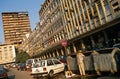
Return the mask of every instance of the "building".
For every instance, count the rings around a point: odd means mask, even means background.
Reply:
[[[43,27],[40,27],[40,23],[39,22],[36,24],[36,28],[30,33],[26,34],[25,38],[24,36],[23,39],[21,46],[20,45],[21,49],[22,49],[27,52],[30,56],[32,56],[38,53],[40,52],[38,51],[43,51],[44,49],[43,44],[41,44],[43,40],[42,39],[44,36],[41,31],[42,31]]]
[[[47,58],[54,57],[58,57],[63,55],[67,55],[74,54],[79,50],[83,50],[84,52],[92,50],[102,49],[104,48],[108,48],[112,47],[115,43],[120,43],[120,26],[119,28],[120,20],[120,9],[119,11],[120,5],[120,1],[118,0],[46,0],[42,5],[42,7],[39,12],[40,18],[40,22],[38,26],[35,29],[33,33],[32,32],[29,38],[28,37],[29,45],[31,50],[32,51],[28,53],[32,53],[33,57]],[[62,46],[62,44],[63,40],[67,40],[68,45],[66,46]],[[43,51],[38,49],[42,49],[43,47]]]
[[[3,23],[4,31],[5,40],[6,44],[12,44],[16,45],[17,44],[21,44],[22,40],[22,39],[25,35],[26,33],[31,32],[30,24],[29,15],[28,17],[28,12],[2,12],[2,19]]]
[[[13,45],[0,45],[0,64],[3,64],[15,62],[16,53],[15,50],[15,46]]]
[[[114,44],[118,42],[118,40],[120,37],[119,35],[120,31],[119,22],[120,24],[120,11],[119,9],[120,5],[120,1],[116,0],[73,0],[61,0],[62,13],[64,13],[63,18],[63,22],[65,29],[65,30],[68,35],[67,40],[68,38],[69,44],[69,53],[74,53],[78,50],[80,49],[82,50],[89,51],[87,50],[99,49],[107,47],[112,47],[113,45]],[[111,42],[111,40],[113,41],[115,42]],[[114,43],[113,44],[109,44],[112,43]]]
[[[30,52],[29,47],[29,42],[28,37],[29,37],[31,33],[27,33],[23,38],[22,44],[20,46],[20,50],[22,50],[26,51],[26,53]],[[28,54],[31,56],[32,56],[30,53]]]

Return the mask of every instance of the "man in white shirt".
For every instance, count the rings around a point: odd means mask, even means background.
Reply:
[[[79,50],[77,53],[77,61],[79,69],[80,74],[81,76],[85,76],[85,72],[84,63],[83,61],[85,56],[82,51],[83,50]]]

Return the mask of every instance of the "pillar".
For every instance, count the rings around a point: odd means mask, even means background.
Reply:
[[[73,42],[73,48],[75,54],[77,51],[75,46]]]

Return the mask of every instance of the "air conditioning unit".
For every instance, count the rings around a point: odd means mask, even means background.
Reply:
[[[50,11],[48,11],[48,14],[50,14]]]
[[[68,8],[66,6],[65,8],[65,12],[68,12]]]
[[[79,30],[78,26],[75,26],[75,31],[79,31]]]
[[[96,13],[92,16],[95,18],[98,16],[97,12],[94,12]]]
[[[85,20],[86,23],[89,21],[86,17]]]
[[[67,18],[67,21],[70,22],[70,20],[71,19]]]
[[[71,8],[70,7],[70,12],[74,12],[75,11]]]

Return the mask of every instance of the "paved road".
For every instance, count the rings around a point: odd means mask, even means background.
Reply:
[[[9,73],[8,71],[9,79],[33,79],[31,75],[30,77],[30,72],[24,71],[19,71],[16,69],[10,69]]]
[[[85,77],[81,77],[78,75],[76,75],[70,78],[65,78],[64,74],[63,73],[61,73],[59,74],[54,75],[54,78],[51,79],[120,79],[120,75],[118,76],[99,76],[99,77],[92,75],[88,75]],[[9,73],[8,71],[9,77],[9,79],[33,79],[31,75],[30,77],[30,72],[24,71],[19,71],[16,69],[10,69]],[[37,78],[40,79],[49,79],[47,78]]]

